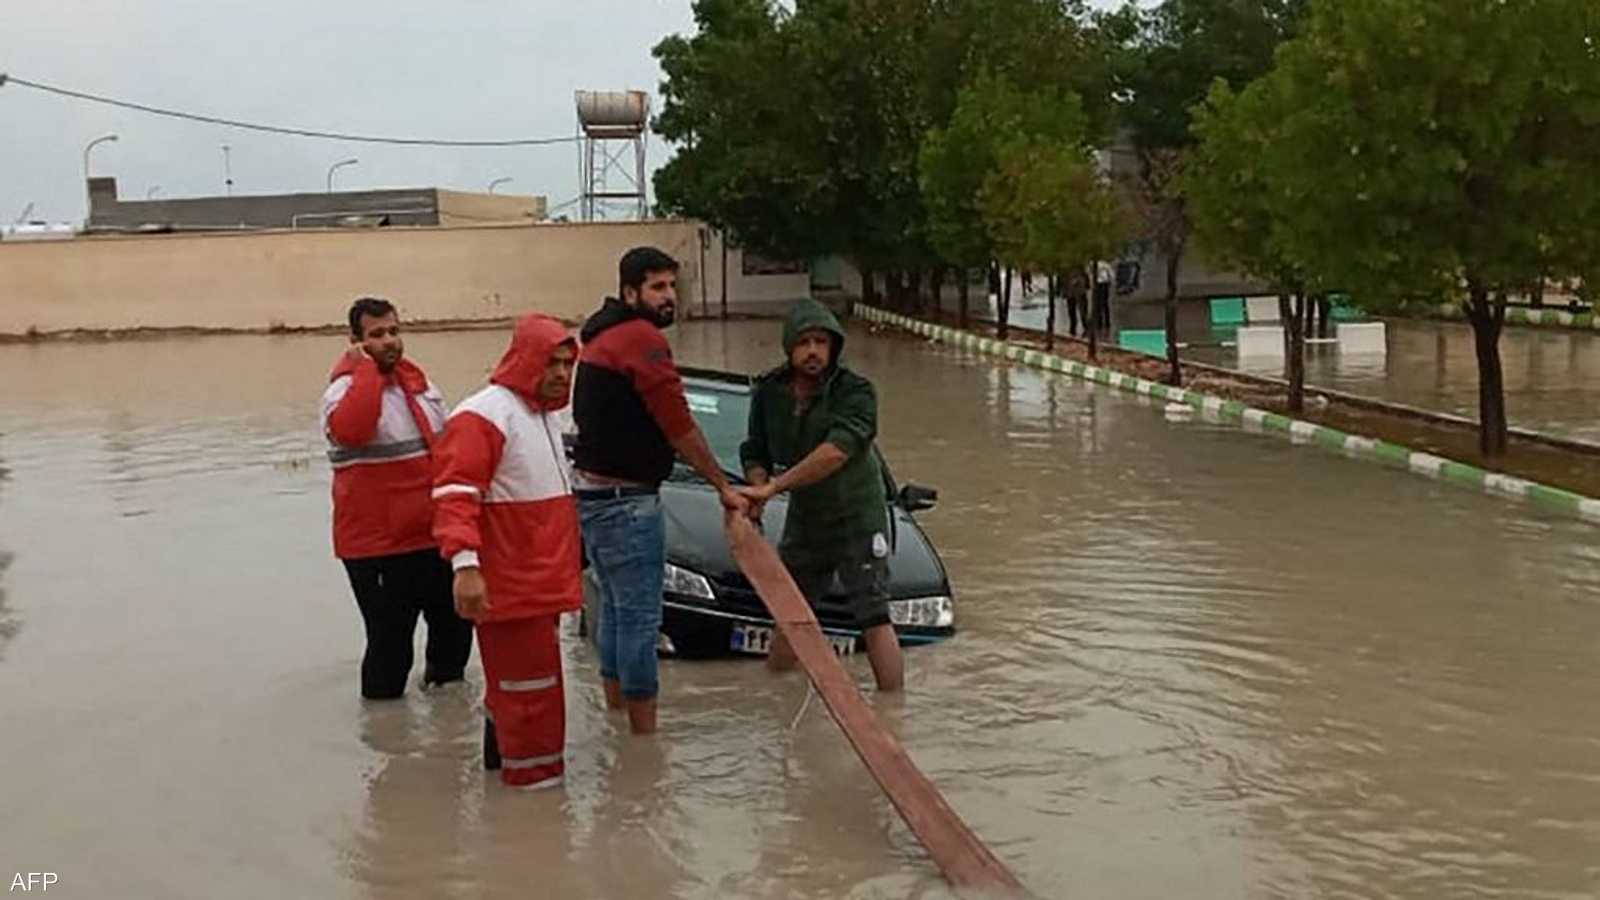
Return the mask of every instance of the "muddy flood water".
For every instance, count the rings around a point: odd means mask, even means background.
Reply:
[[[1330,345],[1307,347],[1307,384],[1477,420],[1479,383],[1472,328],[1467,323],[1387,319],[1387,354],[1343,354]],[[1564,329],[1507,326],[1500,340],[1508,418],[1513,426],[1600,445],[1600,334]],[[1210,329],[1205,304],[1187,303],[1180,307],[1180,334],[1194,345],[1184,350],[1184,359],[1232,368],[1250,375],[1285,378],[1283,357],[1239,357],[1235,349],[1219,345],[1235,339],[1231,331]],[[1048,302],[1035,296],[1028,307],[1016,309],[1012,321],[1025,327],[1044,329]],[[1126,317],[1141,327],[1160,328],[1160,304],[1145,304]],[[1065,331],[1067,320],[1064,305],[1058,305],[1058,327]],[[1114,304],[1114,313],[1126,313]],[[1119,327],[1129,327],[1118,317]]]
[[[879,385],[883,449],[897,476],[941,488],[941,507],[919,516],[946,560],[959,603],[956,639],[909,652],[905,699],[870,698],[953,805],[1040,898],[1591,898],[1600,893],[1600,530],[1518,505],[1307,448],[1196,423],[1175,424],[1133,397],[857,329],[847,356]],[[356,696],[361,629],[343,572],[329,551],[329,479],[314,408],[340,337],[218,337],[0,348],[0,781],[0,872],[57,872],[50,897],[403,897],[866,898],[948,897],[936,871],[815,701],[799,719],[806,684],[748,661],[665,663],[662,734],[634,740],[603,712],[593,654],[568,625],[569,749],[566,788],[534,795],[507,791],[479,770],[478,669],[472,687],[365,707]],[[454,400],[473,389],[505,346],[506,332],[411,334],[408,348]],[[777,360],[777,324],[684,324],[674,335],[683,362],[753,371]],[[848,663],[868,683],[864,658]]]

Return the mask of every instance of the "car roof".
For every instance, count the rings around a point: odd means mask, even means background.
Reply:
[[[728,393],[747,394],[752,390],[753,379],[750,375],[720,370],[679,366],[679,372],[686,384],[697,387],[723,391]]]

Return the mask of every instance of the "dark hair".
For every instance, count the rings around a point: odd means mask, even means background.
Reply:
[[[619,263],[619,299],[624,299],[625,288],[632,287],[639,291],[651,272],[678,272],[679,262],[660,249],[648,246],[632,248],[624,254]]]
[[[384,299],[375,297],[363,297],[356,300],[352,305],[349,311],[349,323],[352,335],[356,337],[364,337],[361,321],[363,316],[375,318],[380,318],[396,314],[396,309],[392,303]]]

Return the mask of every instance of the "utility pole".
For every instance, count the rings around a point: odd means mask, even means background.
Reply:
[[[334,172],[343,167],[356,165],[360,161],[356,158],[349,158],[344,160],[337,162],[330,166],[327,172],[326,183],[326,187],[327,193],[333,193]]]
[[[83,164],[86,198],[86,208],[84,224],[85,232],[89,228],[92,218],[92,195],[89,190],[88,184],[90,175],[90,154],[94,147],[102,143],[118,141],[118,134],[112,133],[94,139],[87,143],[83,151]]]

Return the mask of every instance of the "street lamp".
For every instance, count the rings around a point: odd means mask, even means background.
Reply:
[[[155,194],[161,190],[161,185],[152,185],[147,191],[147,200],[153,199]]]
[[[92,197],[88,189],[90,153],[95,146],[107,142],[114,142],[118,140],[118,134],[112,133],[97,138],[87,143],[83,152],[83,166],[86,195],[86,205],[85,228],[87,228],[92,218]]]
[[[496,187],[500,184],[510,182],[514,180],[512,177],[500,177],[491,181],[488,186],[487,193],[494,194]]]
[[[333,193],[333,179],[335,171],[342,167],[355,165],[360,161],[356,158],[351,158],[334,163],[329,168],[327,174],[327,193]]]

